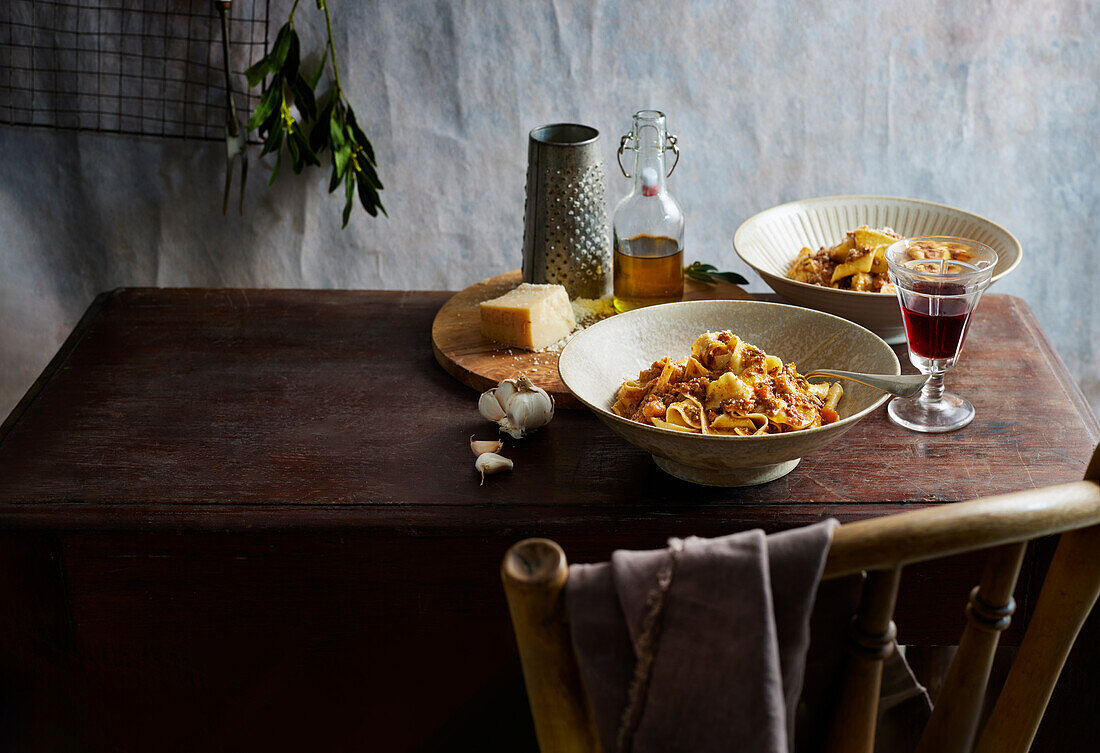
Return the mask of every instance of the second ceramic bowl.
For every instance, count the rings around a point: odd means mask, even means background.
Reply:
[[[841,316],[867,328],[894,344],[904,342],[906,335],[895,295],[828,288],[788,279],[786,273],[802,247],[832,246],[841,241],[847,232],[865,224],[873,228],[889,227],[903,236],[946,235],[976,240],[994,248],[999,258],[993,274],[993,282],[1009,273],[1019,264],[1022,252],[1019,241],[1005,229],[982,217],[947,206],[919,200],[876,196],[838,196],[803,200],[780,205],[759,213],[745,221],[736,231],[733,241],[736,253],[781,297],[792,303]]]

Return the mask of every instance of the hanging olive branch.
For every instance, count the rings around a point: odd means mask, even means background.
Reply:
[[[270,51],[246,71],[249,88],[255,88],[271,75],[269,83],[248,123],[248,132],[258,130],[265,143],[261,155],[275,153],[277,158],[268,185],[273,183],[279,172],[285,147],[295,174],[300,174],[306,165],[321,166],[321,154],[329,152],[332,168],[328,191],[332,194],[343,182],[345,197],[342,228],[348,224],[357,188],[360,202],[369,215],[376,217],[379,211],[386,214],[378,193],[384,188],[377,175],[375,154],[369,140],[359,126],[354,112],[340,83],[330,16],[326,0],[316,0],[317,9],[324,12],[327,32],[327,42],[316,71],[308,74],[302,70],[299,38],[294,27],[294,15],[300,0],[296,0],[286,23],[279,31]],[[316,94],[317,85],[330,58],[334,85],[319,99]],[[297,106],[298,118],[290,110],[292,104]]]

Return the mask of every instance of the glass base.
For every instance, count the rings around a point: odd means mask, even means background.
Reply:
[[[975,415],[975,411],[971,403],[964,398],[954,394],[945,392],[939,401],[928,401],[920,395],[910,398],[895,398],[889,403],[887,411],[888,417],[892,422],[907,429],[920,432],[937,433],[953,431],[964,427],[972,421]]]

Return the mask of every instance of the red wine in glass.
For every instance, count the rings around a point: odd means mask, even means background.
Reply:
[[[971,312],[970,304],[965,295],[967,289],[961,284],[946,282],[915,282],[910,289],[914,295],[903,296],[902,311],[909,347],[912,353],[927,359],[951,359],[955,357],[965,336]]]

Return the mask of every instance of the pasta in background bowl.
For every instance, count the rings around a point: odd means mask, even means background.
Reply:
[[[787,274],[802,248],[831,247],[842,241],[847,233],[865,224],[871,228],[888,227],[903,237],[938,235],[972,239],[988,245],[998,253],[998,263],[994,269],[993,283],[1010,272],[1020,263],[1022,250],[1018,240],[1004,228],[980,216],[944,205],[912,199],[875,196],[836,196],[789,202],[758,213],[741,224],[733,238],[734,250],[775,292],[788,302],[841,316],[865,327],[894,344],[906,341],[897,297],[883,293],[831,288],[787,278]]]
[[[885,402],[888,396],[862,384],[846,383],[833,422],[794,431],[746,435],[692,433],[639,423],[611,411],[624,381],[633,380],[662,358],[688,354],[701,333],[731,331],[745,341],[786,364],[794,364],[800,373],[821,367],[869,373],[900,374],[900,365],[891,347],[873,333],[846,320],[813,310],[776,303],[725,300],[675,303],[635,310],[604,320],[575,335],[561,352],[558,365],[561,379],[574,396],[623,439],[651,454],[659,467],[677,478],[709,486],[741,486],[771,481],[794,470],[802,456],[828,445]]]

